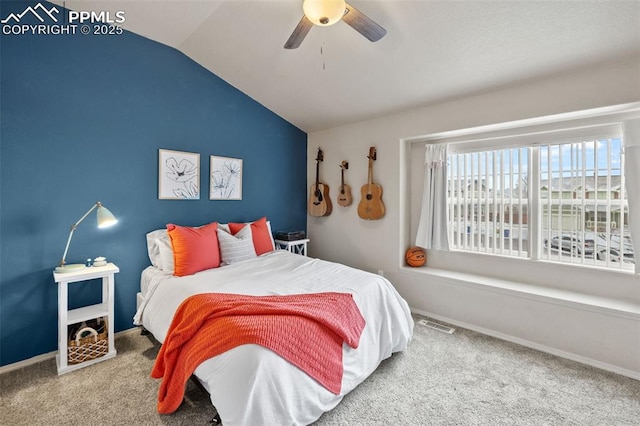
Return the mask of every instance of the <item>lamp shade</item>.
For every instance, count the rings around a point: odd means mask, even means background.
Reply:
[[[101,205],[99,205],[96,212],[97,218],[97,224],[98,228],[106,228],[114,225],[118,222],[114,215],[105,207]]]
[[[303,10],[305,15],[313,24],[321,26],[327,26],[332,25],[339,21],[344,15],[346,7],[346,4],[344,0],[304,0],[303,5]]]

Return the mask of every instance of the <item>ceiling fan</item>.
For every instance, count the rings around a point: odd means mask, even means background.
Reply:
[[[289,49],[294,49],[299,47],[313,25],[324,26],[330,26],[342,19],[350,26],[372,42],[378,41],[386,34],[386,30],[354,7],[342,0],[304,0],[303,5],[303,9],[304,15],[283,47]]]

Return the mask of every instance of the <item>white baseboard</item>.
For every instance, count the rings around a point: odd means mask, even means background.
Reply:
[[[553,355],[574,361],[610,372],[622,375],[636,380],[640,380],[640,372],[630,370],[617,366],[599,361],[579,355],[529,341],[489,329],[449,318],[444,316],[434,314],[418,309],[411,307],[411,312],[421,315],[486,335],[517,344],[526,347]]]
[[[0,367],[0,374],[6,373],[12,371],[20,369],[37,363],[51,359],[54,359],[58,353],[58,350],[35,356],[31,358],[3,366]],[[135,327],[126,330],[115,333],[114,338],[118,338],[120,336],[134,333],[135,332],[139,332],[139,327]]]

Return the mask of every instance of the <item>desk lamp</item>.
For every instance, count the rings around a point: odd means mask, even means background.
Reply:
[[[65,260],[73,234],[75,230],[78,226],[93,210],[97,209],[96,216],[97,214],[97,224],[98,228],[104,228],[109,227],[117,223],[117,220],[111,212],[98,201],[74,224],[71,227],[69,235],[61,262],[55,269],[55,273],[65,273],[80,270],[86,266],[83,264],[65,264]]]

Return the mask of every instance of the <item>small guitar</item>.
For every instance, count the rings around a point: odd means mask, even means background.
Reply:
[[[324,184],[319,181],[319,165],[323,160],[323,153],[319,147],[316,159],[316,177],[315,182],[310,189],[310,196],[308,204],[308,213],[312,216],[320,217],[323,216],[327,216],[331,213],[332,209],[331,201],[329,195],[329,189],[328,185]]]
[[[351,193],[351,189],[350,186],[344,183],[344,170],[348,169],[349,165],[347,161],[342,161],[341,166],[340,164],[341,170],[341,184],[338,197],[338,201],[337,201],[339,205],[344,207],[348,206],[352,204],[353,200]]]
[[[368,158],[369,159],[368,172],[368,183],[362,186],[361,191],[361,200],[358,206],[358,214],[362,219],[371,220],[378,220],[385,216],[385,207],[382,201],[382,188],[380,185],[373,183],[373,163],[377,158],[376,147],[370,147]]]

